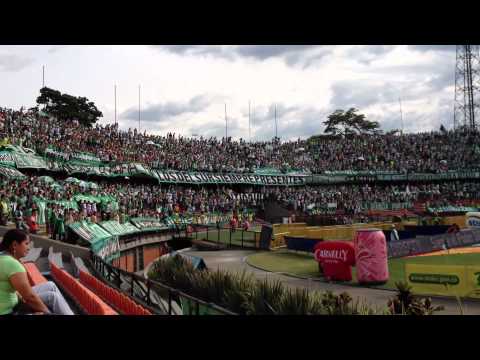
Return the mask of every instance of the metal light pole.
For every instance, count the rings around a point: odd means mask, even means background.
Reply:
[[[141,86],[139,84],[138,91],[139,96],[138,113],[138,133],[140,133],[140,100],[141,102],[140,97]]]
[[[117,96],[116,91],[117,87],[115,83],[114,88],[114,92],[115,108],[115,125],[117,125]]]
[[[404,128],[403,113],[402,109],[402,105],[401,98],[399,98],[400,110],[401,124],[402,128],[402,132],[401,132],[403,136]]]
[[[275,138],[279,137],[278,136],[277,127],[277,116],[276,118],[277,112],[277,108],[275,103]]]
[[[250,100],[249,103],[249,125],[248,123],[249,127],[249,142],[251,142],[251,122],[250,107]]]

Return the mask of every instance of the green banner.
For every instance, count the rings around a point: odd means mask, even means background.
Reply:
[[[93,203],[101,203],[102,201],[101,197],[90,195],[77,194],[73,196],[73,199],[77,202],[86,201],[84,202]]]
[[[430,213],[438,213],[457,212],[477,212],[478,210],[479,209],[473,207],[453,206],[446,206],[444,207],[438,207],[434,208],[428,207],[427,210]]]
[[[139,231],[139,229],[130,223],[128,222],[121,224],[117,221],[105,221],[100,223],[101,228],[102,227],[106,230],[111,234],[117,236],[127,235],[140,232]]]
[[[379,172],[352,172],[325,172],[325,174],[308,176],[306,179],[306,184],[326,184],[347,183],[368,182],[387,181],[385,182],[406,181],[420,181],[459,180],[480,179],[480,171],[452,171],[444,173],[435,174],[423,173],[412,173],[408,174]]]
[[[288,185],[292,186],[297,185],[304,185],[306,177],[304,176],[276,175],[235,174],[218,174],[195,172],[170,172],[157,170],[158,178],[159,182],[172,183],[206,184],[243,184],[260,185],[283,186]]]
[[[153,218],[137,217],[138,218],[133,218],[129,220],[139,229],[143,231],[148,231],[165,230],[169,228],[169,227],[164,224],[161,220]]]
[[[110,236],[112,237],[99,239],[92,242],[91,247],[92,251],[97,255],[102,258],[105,262],[110,263],[111,261],[120,257],[120,248],[118,236]]]
[[[46,156],[58,159],[65,161],[67,161],[70,159],[70,155],[61,151],[62,150],[58,150],[51,146],[49,146],[45,151],[45,156]]]
[[[8,179],[22,179],[26,177],[26,176],[16,169],[15,168],[6,166],[0,165],[0,176],[2,176]]]
[[[86,162],[91,163],[100,163],[103,161],[95,155],[90,153],[80,152],[75,152],[70,155],[70,160],[74,160]]]
[[[110,238],[112,235],[104,229],[97,224],[93,223],[90,223],[86,221],[79,221],[81,222],[76,222],[69,225],[72,230],[83,239],[91,243],[107,238]]]
[[[19,168],[29,168],[42,169],[46,169],[48,168],[47,164],[44,160],[44,159],[40,157],[35,155],[29,154],[14,153],[13,156],[15,160],[16,167]]]
[[[0,154],[0,165],[11,166],[15,166],[15,160],[12,153],[8,151],[1,151]]]

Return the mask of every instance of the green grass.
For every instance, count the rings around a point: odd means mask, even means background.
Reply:
[[[318,264],[314,259],[312,254],[300,252],[292,252],[284,250],[261,252],[248,256],[247,262],[251,265],[274,272],[281,272],[308,277],[319,277],[319,271]]]
[[[225,244],[229,245],[230,244],[240,246],[242,245],[242,231],[238,230],[232,233],[231,234],[229,229],[222,229],[219,233],[216,229],[206,232],[198,232],[196,235],[195,231],[192,235],[192,239],[195,239],[209,241],[215,243],[219,242]],[[243,245],[246,247],[255,247],[255,236],[254,232],[250,231],[248,232],[243,232]]]
[[[251,255],[247,258],[247,262],[252,265],[273,272],[284,272],[304,277],[321,278],[318,268],[318,264],[314,259],[312,254],[283,250],[277,250],[279,251],[261,252]],[[480,253],[473,253],[471,254],[459,254],[432,256],[427,256],[411,258],[401,258],[389,260],[389,278],[388,283],[375,287],[389,289],[395,289],[395,282],[401,281],[405,281],[405,277],[404,266],[407,262],[411,264],[438,265],[476,265],[480,264]],[[352,275],[353,281],[349,284],[354,285],[358,285],[355,268],[353,267]]]

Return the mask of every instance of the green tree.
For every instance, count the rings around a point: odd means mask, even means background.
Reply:
[[[359,111],[355,108],[351,108],[347,111],[341,110],[337,110],[327,117],[329,118],[324,122],[325,128],[324,132],[327,134],[348,136],[358,134],[376,134],[381,133],[379,122],[374,121],[370,121],[366,119],[365,115],[356,113]]]
[[[67,94],[63,94],[57,90],[56,90],[45,87],[40,90],[40,95],[37,99],[37,103],[45,105],[45,111],[58,118],[65,121],[70,120],[77,119],[79,123],[85,126],[92,126],[99,118],[103,116],[102,112],[98,110],[94,103],[90,101],[85,97],[77,97]]]

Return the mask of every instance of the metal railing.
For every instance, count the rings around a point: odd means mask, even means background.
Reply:
[[[201,240],[215,244],[219,247],[227,247],[232,248],[237,247],[255,249],[259,247],[260,232],[248,230],[238,229],[233,230],[229,228],[225,228],[209,225],[192,224],[191,227],[192,232],[187,232],[187,237],[192,240]]]
[[[230,311],[215,304],[206,302],[154,280],[144,278],[143,276],[123,270],[107,263],[98,256],[92,253],[90,262],[96,276],[113,288],[127,295],[153,313],[159,315],[179,315],[177,310],[182,309],[183,315],[238,315]],[[181,303],[181,309],[178,304]]]

